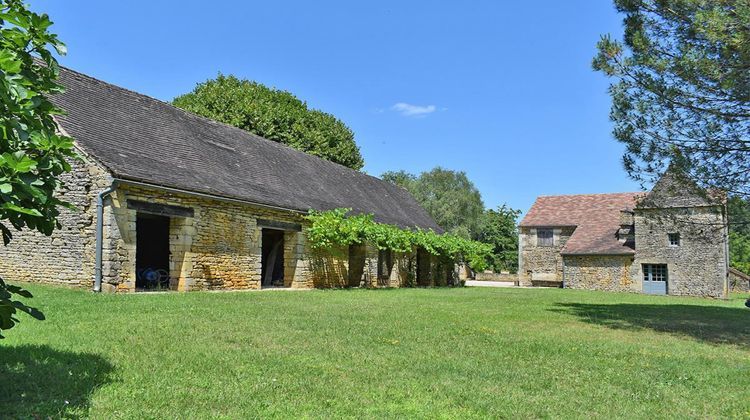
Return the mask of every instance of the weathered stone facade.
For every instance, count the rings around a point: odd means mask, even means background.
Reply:
[[[190,217],[170,216],[168,233],[169,255],[169,289],[179,291],[202,290],[236,290],[261,288],[262,258],[262,228],[258,220],[301,227],[299,231],[289,230],[283,231],[283,286],[290,288],[334,287],[398,287],[418,284],[428,286],[447,284],[448,280],[435,275],[439,265],[434,256],[420,252],[421,263],[427,267],[422,280],[417,282],[417,252],[392,254],[379,269],[379,252],[374,246],[362,245],[351,249],[311,250],[307,243],[305,221],[301,213],[274,209],[233,201],[122,181],[104,201],[102,255],[102,291],[136,291],[137,221],[141,210],[131,207],[133,201],[191,209]],[[115,181],[104,168],[91,159],[73,162],[73,171],[63,177],[65,186],[60,193],[61,198],[77,206],[78,211],[63,210],[60,220],[63,227],[48,237],[36,232],[18,232],[9,246],[0,249],[0,276],[9,280],[54,283],[91,288],[94,279],[96,208],[97,195]]]
[[[648,194],[628,193],[604,195],[547,196],[539,198],[521,224],[519,231],[519,281],[526,285],[561,285],[567,288],[699,296],[724,298],[728,293],[728,251],[726,210],[721,197],[712,197],[678,174],[668,172]],[[544,242],[538,238],[540,229],[546,231]],[[549,230],[554,230],[553,241],[549,239]],[[577,225],[570,227],[572,221]]]
[[[549,227],[553,232],[552,246],[543,246],[538,243],[537,236],[538,228],[520,227],[519,238],[519,281],[521,285],[529,286],[533,284],[546,284],[550,282],[562,282],[563,260],[561,251],[575,230],[574,226]]]
[[[136,268],[136,218],[139,211],[128,208],[127,200],[139,200],[194,209],[194,217],[170,217],[170,265],[169,269],[170,287],[175,290],[260,289],[261,275],[261,230],[257,225],[259,218],[283,222],[302,223],[301,214],[270,210],[249,205],[174,193],[162,190],[124,184],[118,187],[108,200],[105,208],[104,251],[103,275],[110,287],[127,290],[135,290]],[[284,287],[312,287],[308,263],[304,257],[307,253],[303,232],[284,232]]]
[[[625,255],[616,256],[586,255],[569,255],[564,257],[564,272],[562,280],[565,288],[616,291],[638,291],[639,282],[633,276],[633,257]]]
[[[72,171],[61,176],[63,184],[58,197],[76,207],[76,211],[61,207],[59,219],[62,228],[55,231],[52,236],[45,236],[33,230],[13,231],[13,239],[8,246],[0,247],[0,277],[10,280],[31,281],[89,286],[94,276],[94,261],[96,202],[97,193],[111,184],[112,179],[102,167],[89,160],[71,160]]]
[[[550,285],[554,282],[559,282],[566,288],[640,292],[643,290],[644,264],[662,264],[668,267],[667,294],[715,297],[726,297],[728,292],[725,217],[721,206],[668,209],[635,209],[634,225],[629,230],[634,235],[635,255],[563,255],[561,251],[574,229],[562,227],[557,228],[561,233],[554,246],[540,247],[536,245],[535,229],[520,228],[520,252],[519,281],[525,285]],[[674,246],[669,244],[669,233],[680,233],[680,246]]]
[[[635,232],[636,254],[635,261],[636,279],[643,280],[643,264],[666,264],[668,273],[667,286],[667,293],[671,295],[686,295],[716,297],[726,297],[728,292],[727,271],[728,264],[726,246],[726,221],[722,206],[708,206],[702,207],[655,209],[635,209]],[[679,233],[679,246],[669,245],[669,233]]]

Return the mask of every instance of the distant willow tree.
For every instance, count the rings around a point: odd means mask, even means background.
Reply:
[[[622,161],[631,177],[645,183],[653,182],[671,163],[678,166],[704,187],[716,187],[733,194],[747,195],[750,191],[750,58],[750,2],[733,0],[615,0],[616,9],[624,15],[624,39],[620,42],[605,35],[598,44],[598,54],[593,61],[593,68],[617,80],[609,87],[613,103],[610,117],[614,123],[614,136],[627,147]]]
[[[359,171],[365,165],[359,149],[355,142],[352,130],[334,116],[321,111],[308,108],[307,104],[288,92],[270,88],[256,82],[239,79],[234,76],[220,75],[215,79],[198,84],[192,92],[176,97],[173,101],[174,105],[202,116],[237,127],[268,139],[285,144],[296,149],[340,164]]]

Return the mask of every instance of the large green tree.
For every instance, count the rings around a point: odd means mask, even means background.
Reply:
[[[731,266],[745,273],[750,273],[750,222],[750,204],[747,200],[737,196],[733,196],[728,199],[727,205],[729,222],[729,238],[730,260]]]
[[[430,171],[424,172],[417,176],[404,171],[382,173],[381,178],[407,189],[441,227],[447,231],[465,238],[475,238],[478,234],[484,207],[480,192],[463,171],[455,171],[437,167]]]
[[[1,0],[0,5],[0,229],[5,246],[12,240],[12,230],[31,229],[49,235],[58,225],[59,206],[66,204],[56,198],[54,193],[60,185],[59,176],[71,169],[66,159],[74,157],[72,139],[59,135],[53,116],[60,112],[46,97],[63,89],[56,81],[59,73],[58,65],[48,48],[54,48],[60,55],[65,53],[64,44],[48,30],[52,23],[47,15],[31,12],[20,0]],[[16,314],[20,311],[43,320],[43,315],[38,311],[22,303],[16,296],[31,297],[29,292],[0,280],[0,333],[14,326],[18,321]]]
[[[508,270],[514,273],[517,269],[517,260],[518,240],[516,224],[520,212],[505,205],[485,211],[480,192],[464,172],[437,167],[429,171],[416,175],[403,171],[390,171],[381,175],[382,179],[407,189],[439,225],[448,232],[490,245],[493,249],[487,257],[486,266],[496,271]]]
[[[352,130],[336,117],[318,110],[311,109],[302,101],[290,93],[285,91],[269,88],[257,82],[239,79],[234,76],[220,75],[215,79],[198,84],[192,92],[176,97],[173,101],[174,105],[202,116],[234,126],[271,140],[285,144],[299,150],[343,165],[358,170],[364,166],[364,161],[356,144]]]
[[[487,266],[497,272],[502,271],[517,272],[518,264],[518,232],[517,230],[518,218],[521,212],[505,205],[497,207],[497,210],[489,209],[485,211],[481,219],[480,228],[476,240],[488,244],[492,246],[492,254],[488,257]]]
[[[617,10],[624,14],[624,38],[620,41],[605,35],[598,44],[598,53],[593,62],[594,68],[615,79],[610,88],[613,103],[611,117],[614,122],[614,136],[627,147],[623,164],[633,178],[648,182],[654,181],[671,163],[679,165],[704,187],[717,187],[736,194],[747,194],[750,190],[750,27],[750,2],[734,0],[614,0]]]

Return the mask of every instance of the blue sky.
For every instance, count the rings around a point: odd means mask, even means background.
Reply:
[[[592,70],[590,64],[600,34],[621,35],[621,20],[608,0],[534,1],[381,1],[363,2],[341,1],[131,1],[29,0],[34,11],[47,12],[55,23],[53,29],[68,46],[69,53],[60,63],[89,75],[166,101],[223,72],[293,92],[311,106],[336,115],[353,129],[371,175],[402,169],[416,173],[438,166],[465,171],[482,193],[487,208],[505,203],[526,211],[537,195],[632,191],[640,187],[628,178],[620,162],[623,147],[612,138],[608,116],[610,105],[606,78]]]

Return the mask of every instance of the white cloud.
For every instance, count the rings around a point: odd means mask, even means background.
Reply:
[[[438,109],[435,105],[429,105],[423,106],[410,104],[401,102],[394,104],[391,108],[391,110],[398,112],[403,116],[410,117],[418,117],[425,116],[434,112]]]

